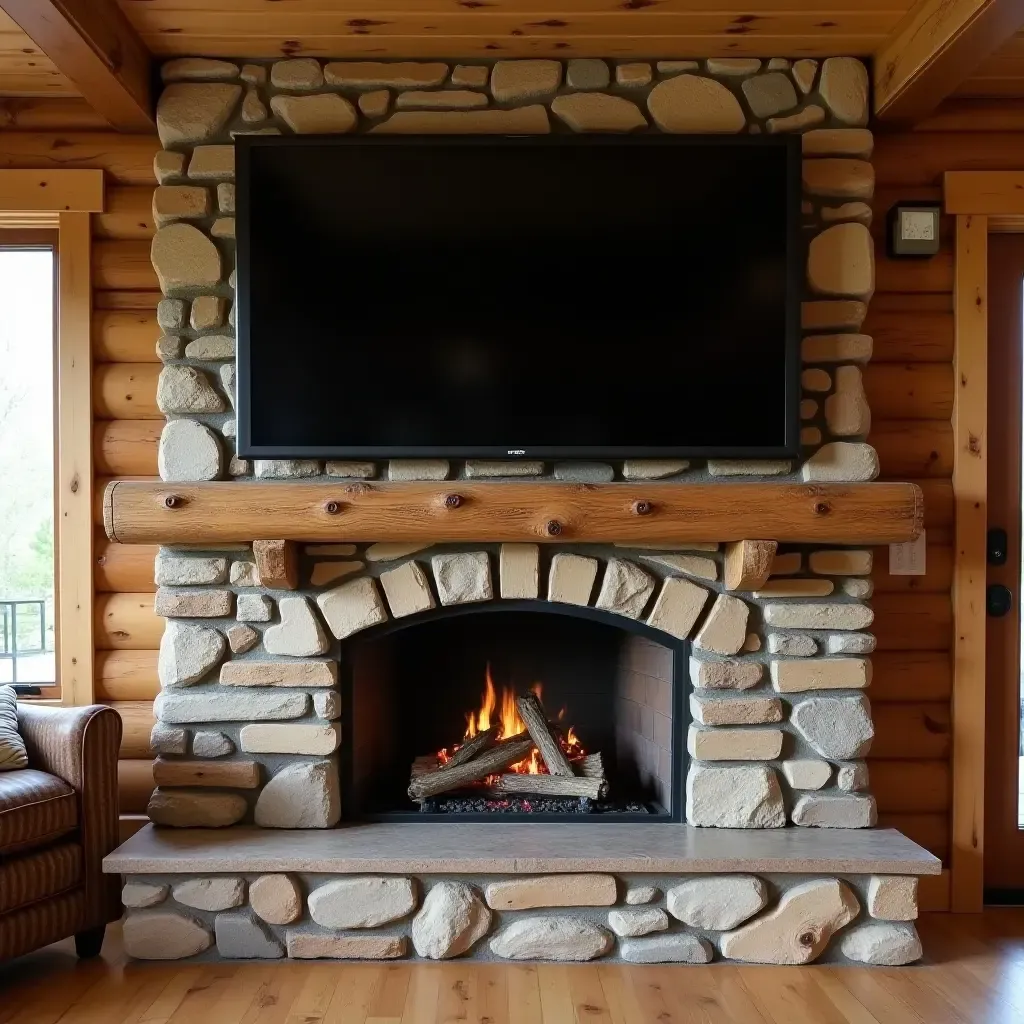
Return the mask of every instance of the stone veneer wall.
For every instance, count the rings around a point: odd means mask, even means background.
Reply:
[[[873,180],[866,69],[855,59],[631,62],[533,60],[470,64],[283,60],[269,65],[189,58],[166,63],[157,123],[164,148],[156,157],[154,264],[162,286],[159,403],[168,419],[159,447],[160,476],[169,482],[232,478],[425,479],[526,477],[584,481],[760,476],[811,481],[872,479],[878,472],[876,453],[863,441],[871,424],[859,367],[871,354],[871,339],[858,333],[873,286],[873,248],[868,227]],[[551,131],[802,132],[808,257],[803,350],[803,458],[800,463],[721,460],[569,464],[422,461],[360,462],[270,461],[249,464],[234,457],[233,136],[241,132],[546,132]],[[518,545],[404,549],[394,545],[313,545],[305,547],[299,592],[275,592],[261,586],[249,551],[163,550],[158,558],[156,610],[170,621],[161,646],[153,746],[160,754],[149,816],[162,824],[225,826],[248,820],[269,827],[328,827],[340,819],[336,750],[342,741],[335,667],[347,637],[389,617],[429,613],[436,605],[514,597],[588,604],[639,619],[694,642],[687,817],[693,825],[864,827],[876,821],[863,758],[873,733],[865,689],[870,681],[870,551],[793,549],[780,552],[766,587],[754,594],[723,594],[719,546],[712,538],[681,551]]]

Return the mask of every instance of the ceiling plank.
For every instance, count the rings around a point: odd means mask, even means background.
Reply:
[[[114,0],[0,0],[0,7],[32,40],[75,86],[90,105],[114,127],[125,132],[148,132],[153,130],[151,54]]]
[[[877,51],[874,62],[875,116],[881,120],[894,123],[911,122],[929,114],[978,68],[982,62],[1011,37],[1024,23],[1024,2],[1020,0],[920,0]]]

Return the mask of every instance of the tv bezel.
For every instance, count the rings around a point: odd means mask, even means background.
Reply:
[[[801,223],[802,181],[802,153],[800,135],[701,135],[645,134],[639,135],[559,134],[522,136],[510,135],[361,135],[241,136],[236,137],[236,283],[235,295],[237,455],[244,459],[379,459],[402,458],[510,459],[545,459],[702,458],[797,459],[800,454],[800,376],[801,308],[805,275],[806,250]],[[506,146],[549,147],[663,146],[670,147],[782,148],[787,152],[785,200],[788,208],[785,332],[785,440],[782,445],[712,446],[688,445],[658,446],[613,446],[427,445],[259,445],[252,443],[250,388],[250,159],[253,149],[286,147],[298,150],[311,146],[349,147],[353,146],[446,147]],[[723,415],[728,415],[728,384],[721,382]]]

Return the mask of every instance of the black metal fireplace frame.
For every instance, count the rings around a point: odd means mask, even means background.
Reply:
[[[495,813],[448,814],[417,811],[396,811],[383,813],[361,812],[352,817],[347,811],[354,806],[353,782],[354,774],[353,756],[354,744],[343,741],[339,753],[339,764],[343,821],[429,823],[542,823],[570,822],[574,824],[603,825],[642,823],[681,823],[685,817],[685,783],[688,757],[686,739],[690,720],[688,699],[690,643],[634,619],[600,609],[544,600],[494,600],[436,608],[430,612],[392,620],[362,631],[350,641],[343,641],[341,646],[339,680],[342,706],[341,725],[343,738],[353,729],[352,718],[354,682],[351,663],[345,656],[348,643],[381,638],[430,621],[496,613],[524,612],[596,621],[649,639],[672,652],[672,805],[666,812],[641,814],[628,812],[603,814]]]

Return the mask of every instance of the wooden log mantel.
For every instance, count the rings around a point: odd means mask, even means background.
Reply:
[[[106,488],[103,509],[107,538],[124,543],[230,542],[286,539],[305,542],[600,542],[676,544],[691,541],[738,541],[760,536],[781,542],[881,544],[914,540],[923,526],[923,494],[915,484],[895,482],[818,484],[757,482],[572,484],[553,482],[475,482],[459,480],[445,483],[219,482],[189,484],[113,481]]]

